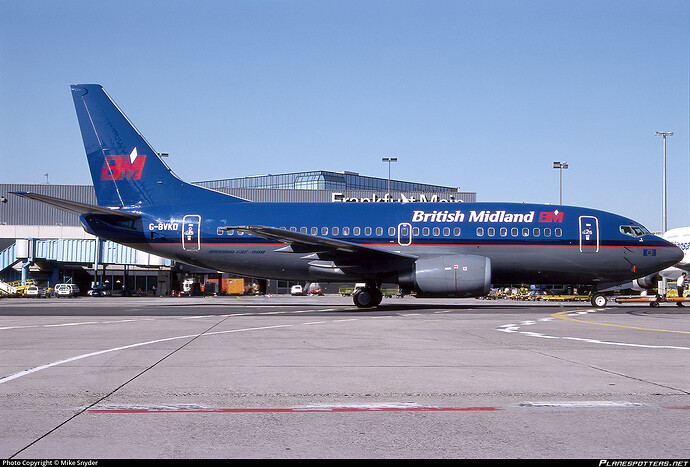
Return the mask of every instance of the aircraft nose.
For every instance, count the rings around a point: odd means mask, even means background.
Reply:
[[[659,238],[664,244],[665,248],[660,249],[662,253],[660,259],[664,261],[665,267],[671,266],[679,262],[683,259],[684,255],[683,251],[679,247],[672,243],[664,239]]]

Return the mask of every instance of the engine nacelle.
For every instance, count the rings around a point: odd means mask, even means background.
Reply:
[[[632,280],[632,289],[636,291],[642,291],[656,287],[661,278],[658,274],[653,274],[640,278]]]
[[[414,270],[399,276],[399,283],[401,287],[415,290],[420,297],[473,297],[485,295],[489,292],[491,284],[491,263],[489,258],[475,255],[449,255],[431,258],[421,258],[416,261]]]

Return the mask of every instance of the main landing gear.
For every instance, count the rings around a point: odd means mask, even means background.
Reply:
[[[382,302],[382,292],[378,286],[368,284],[363,288],[356,289],[352,295],[354,304],[359,308],[377,307]]]

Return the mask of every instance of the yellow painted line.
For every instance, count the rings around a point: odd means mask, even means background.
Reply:
[[[625,328],[631,329],[648,331],[665,332],[686,334],[690,334],[690,332],[686,331],[680,331],[660,329],[638,327],[621,325],[606,323],[601,323],[577,319],[569,317],[563,316],[564,315],[571,314],[576,312],[591,311],[588,309],[583,310],[573,310],[560,312],[552,314],[551,317],[558,319],[591,324],[607,326]]]

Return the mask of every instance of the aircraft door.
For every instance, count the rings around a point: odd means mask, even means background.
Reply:
[[[196,251],[200,250],[200,229],[201,215],[187,215],[183,217],[182,240],[183,251]]]
[[[412,227],[410,223],[399,223],[397,229],[397,240],[399,245],[404,246],[409,246],[412,242]]]
[[[585,253],[595,253],[599,251],[599,233],[598,218],[591,216],[579,216],[579,230],[580,252]]]

